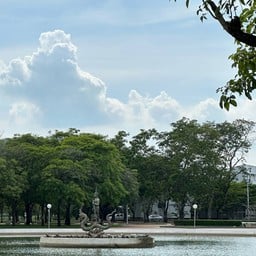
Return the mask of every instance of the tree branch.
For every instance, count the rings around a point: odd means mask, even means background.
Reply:
[[[225,31],[233,37],[238,41],[244,43],[249,46],[256,47],[256,36],[252,35],[253,34],[246,33],[241,29],[241,25],[239,17],[235,17],[229,22],[225,20],[219,9],[215,3],[211,0],[207,0],[205,3],[210,6],[211,9],[215,16],[215,17],[219,22]]]

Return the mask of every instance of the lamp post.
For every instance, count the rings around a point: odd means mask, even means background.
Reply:
[[[252,173],[251,175],[251,171],[250,167],[247,173],[246,182],[247,199],[246,215],[248,221],[249,219],[250,221],[250,214],[251,216],[250,211],[250,193],[249,189],[250,190],[251,177]]]
[[[129,208],[127,203],[126,205],[126,223],[128,226],[129,219],[128,221],[129,215],[128,217],[128,212]]]
[[[192,206],[194,210],[194,229],[196,226],[196,213],[198,206],[197,204],[193,204],[193,206]]]
[[[250,220],[250,196],[249,187],[250,179],[248,176],[247,185],[247,209],[246,214],[247,216],[247,220]]]
[[[50,229],[50,219],[51,215],[50,217],[50,211],[52,206],[49,202],[49,204],[47,204],[48,214],[48,229]]]

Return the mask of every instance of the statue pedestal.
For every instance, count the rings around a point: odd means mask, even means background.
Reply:
[[[96,238],[85,237],[65,236],[45,236],[40,238],[40,246],[43,247],[67,248],[148,248],[154,246],[154,238],[147,236],[140,235],[142,236],[118,237],[119,236]]]

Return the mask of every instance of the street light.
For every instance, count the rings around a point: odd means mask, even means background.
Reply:
[[[246,178],[246,183],[247,199],[247,205],[246,214],[247,220],[250,220],[250,193],[249,188],[250,190],[251,177],[252,173],[251,175],[251,169],[249,168],[248,172],[245,174],[247,175]]]
[[[48,203],[50,204],[47,204],[48,214],[48,229],[50,229],[50,209],[51,211],[52,204]]]
[[[126,224],[128,225],[129,220],[128,222],[129,215],[128,217],[128,212],[129,208],[127,203],[126,206]]]
[[[194,210],[194,229],[196,226],[196,211],[198,207],[198,205],[197,204],[193,204],[193,206],[192,206]]]
[[[247,217],[247,220],[250,220],[250,194],[249,187],[250,181],[250,177],[248,174],[247,185],[246,183],[247,187],[246,185],[247,189],[247,209],[246,213]]]

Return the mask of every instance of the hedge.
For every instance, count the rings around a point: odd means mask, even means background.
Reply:
[[[242,225],[242,221],[240,220],[221,220],[203,219],[197,219],[196,221],[196,225],[199,226],[229,226],[227,227],[233,226],[231,227],[235,226],[238,227]],[[194,224],[194,220],[188,220],[184,219],[186,220],[174,220],[175,227],[176,226],[193,226]]]

